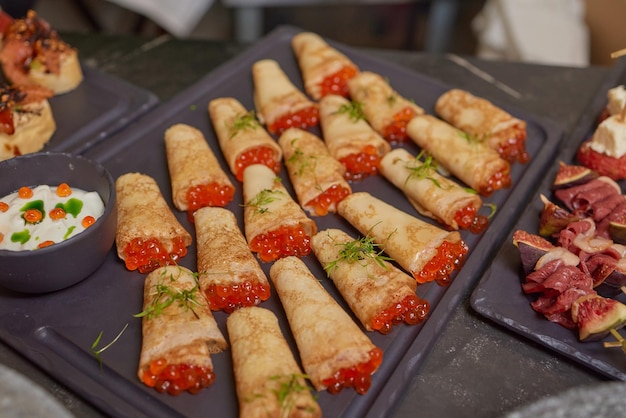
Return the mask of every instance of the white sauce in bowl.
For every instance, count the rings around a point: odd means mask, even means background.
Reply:
[[[22,198],[15,192],[0,199],[0,201],[8,205],[8,209],[4,211],[0,207],[0,249],[13,251],[32,250],[38,249],[41,244],[47,241],[57,243],[68,239],[87,229],[83,225],[83,218],[90,216],[97,220],[104,212],[104,203],[97,192],[88,192],[80,189],[72,188],[69,196],[61,197],[56,194],[56,186],[41,185],[31,189],[33,193],[32,197]],[[24,218],[25,211],[29,208],[34,208],[38,209],[43,207],[43,219],[37,223],[29,223]],[[54,220],[50,215],[50,211],[59,205],[66,209],[65,218]]]

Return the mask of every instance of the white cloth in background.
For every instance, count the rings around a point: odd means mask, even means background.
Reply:
[[[152,20],[168,32],[177,37],[186,37],[193,31],[213,3],[213,0],[108,0],[111,2],[145,16]]]
[[[553,65],[584,66],[589,65],[589,35],[585,20],[585,7],[582,0],[487,0],[484,7],[472,22],[472,26],[478,38],[478,56],[485,58],[493,58]]]

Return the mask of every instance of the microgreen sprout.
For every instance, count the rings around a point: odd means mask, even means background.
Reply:
[[[126,323],[122,330],[121,330],[113,340],[101,348],[97,348],[103,336],[103,331],[100,331],[95,340],[91,346],[91,351],[101,367],[102,367],[102,363],[101,354],[115,343],[118,341],[118,340],[128,327],[128,323]]]
[[[244,206],[249,207],[254,207],[259,214],[267,213],[269,210],[266,206],[271,203],[279,199],[277,195],[282,194],[281,190],[264,189],[257,194],[254,198],[247,202]]]
[[[186,310],[190,310],[195,314],[194,306],[200,306],[200,302],[197,301],[199,286],[197,283],[190,289],[181,289],[160,283],[154,287],[154,297],[149,305],[141,312],[133,316],[139,318],[145,317],[149,319],[162,315],[165,309],[177,302],[179,307],[182,307]],[[171,281],[176,281],[175,277],[171,276]]]
[[[243,130],[249,129],[253,130],[260,126],[260,124],[256,118],[254,110],[243,114],[238,115],[234,120],[232,124],[229,129],[230,133],[230,138],[232,138],[236,135]]]
[[[361,103],[353,101],[346,104],[342,104],[339,108],[335,113],[340,114],[348,114],[350,120],[357,122],[365,118],[363,111],[363,107]]]
[[[351,264],[355,262],[366,260],[374,260],[377,264],[386,269],[389,267],[383,262],[394,260],[391,258],[383,255],[383,251],[378,244],[375,243],[373,238],[367,235],[358,239],[344,243],[337,243],[336,245],[344,247],[339,250],[339,258],[327,264],[324,268],[328,275],[337,268],[339,263],[344,262]]]

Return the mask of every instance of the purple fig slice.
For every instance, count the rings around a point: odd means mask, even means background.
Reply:
[[[542,237],[527,232],[523,230],[516,230],[513,235],[513,244],[518,248],[523,269],[524,274],[527,275],[534,270],[534,268],[538,260],[551,249],[555,246]]]
[[[579,221],[581,218],[556,204],[552,202],[541,193],[540,197],[544,205],[541,214],[539,234],[544,237],[551,237],[555,236],[571,222]]]
[[[613,214],[610,219],[609,226],[609,233],[612,240],[617,243],[622,244],[626,244],[626,216],[625,212],[620,214]]]
[[[590,294],[578,298],[572,305],[571,310],[572,318],[578,327],[580,341],[596,341],[604,338],[609,333],[611,329],[618,329],[624,326],[626,322],[626,306],[616,299],[606,298],[596,294]]]
[[[569,165],[560,160],[559,164],[559,168],[553,183],[553,189],[557,189],[569,187],[585,183],[593,179],[598,177],[598,173],[590,168],[580,165]]]

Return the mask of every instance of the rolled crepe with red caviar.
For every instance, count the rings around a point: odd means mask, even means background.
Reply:
[[[63,41],[49,23],[37,16],[35,10],[29,10],[23,19],[16,19],[5,28],[0,45],[0,61],[4,75],[12,84],[20,86],[27,85],[36,85],[45,87],[55,94],[62,94],[75,89],[83,81],[83,74],[78,57],[77,50]]]
[[[272,311],[258,307],[244,307],[229,315],[226,322],[230,341],[237,394],[239,402],[239,417],[246,418],[283,417],[288,418],[317,418],[322,416],[321,409],[311,393],[305,377],[280,329],[277,318]]]
[[[267,166],[256,164],[247,167],[244,172],[243,188],[244,208],[244,222],[245,236],[251,251],[255,252],[262,261],[267,262],[291,255],[301,257],[310,254],[310,237],[317,232],[317,227],[314,221],[308,217],[298,203],[294,201],[280,179]]]
[[[511,186],[510,164],[500,157],[498,153],[483,142],[463,132],[444,121],[430,115],[422,115],[414,118],[407,124],[407,132],[410,138],[425,152],[433,157],[441,166],[454,175],[460,180],[483,196],[487,196],[500,189]]]
[[[215,378],[210,354],[221,352],[227,348],[227,343],[218,327],[205,299],[198,287],[194,273],[182,266],[165,266],[155,270],[147,276],[144,285],[144,296],[143,310],[138,316],[142,317],[142,344],[137,376],[145,384],[161,392],[177,395],[185,391],[195,394],[212,384]]]
[[[364,70],[348,81],[351,99],[361,104],[364,116],[373,128],[388,141],[392,143],[401,143],[409,140],[406,131],[406,125],[414,116],[424,114],[424,109],[405,98],[392,88],[388,81],[377,73]]]
[[[56,129],[56,124],[48,99],[53,95],[49,90],[38,86],[16,86],[0,85],[0,160],[5,160],[17,156],[40,151],[49,141]]]
[[[295,257],[286,257],[275,262],[270,269],[270,276],[284,309],[299,352],[303,367],[317,391],[327,390],[331,393],[337,393],[346,387],[352,387],[360,394],[366,394],[371,384],[371,376],[378,368],[382,362],[383,351],[374,345],[369,338],[325,289],[302,261]]]
[[[330,155],[323,141],[313,133],[296,128],[290,128],[280,136],[278,142],[283,151],[285,164],[292,184],[301,206],[312,216],[323,216],[330,212],[335,212],[337,203],[351,192],[351,187],[344,178],[346,169],[341,163]]]
[[[244,236],[239,228],[235,215],[229,209],[214,207],[204,207],[194,213],[197,247],[197,257],[198,279],[201,289],[206,296],[212,310],[222,310],[229,313],[240,307],[256,305],[270,297],[270,287],[268,279],[250,250]]]
[[[398,148],[391,151],[381,159],[380,168],[381,174],[403,192],[409,201],[420,214],[434,219],[452,229],[468,229],[476,233],[483,231],[488,225],[488,218],[477,213],[482,206],[482,198],[474,192],[468,190],[452,180],[437,173],[436,168],[436,163],[428,157],[421,161],[419,154],[416,158],[404,149]]]
[[[172,126],[165,131],[165,143],[167,160],[171,183],[173,203],[180,211],[187,211],[192,219],[193,212],[204,206],[224,206],[234,199],[234,186],[222,168],[201,131],[191,126],[183,124],[177,124]]]
[[[457,128],[474,137],[482,139],[504,159],[512,163],[516,161],[523,163],[528,162],[530,158],[525,148],[525,143],[527,135],[527,125],[525,121],[518,119],[486,99],[477,97],[466,91],[458,89],[451,89],[439,97],[435,105],[435,111],[443,119]]]
[[[276,173],[280,172],[281,166],[282,151],[276,142],[259,122],[256,118],[253,111],[248,111],[237,99],[227,97],[210,100],[208,108],[209,114],[222,152],[231,171],[239,181],[243,181],[243,170],[250,164],[263,164],[269,167]]]
[[[273,134],[279,134],[291,127],[306,129],[318,125],[319,121],[319,112],[317,104],[311,100],[294,85],[275,60],[265,59],[254,63],[252,69],[254,85],[254,100],[257,116],[260,122],[266,125],[268,131]]]
[[[420,283],[435,281],[442,286],[449,283],[451,273],[463,264],[468,248],[458,231],[447,231],[400,210],[366,192],[358,192],[350,195],[340,202],[338,208],[338,213],[364,235],[370,236],[377,245]]]
[[[292,48],[296,56],[304,82],[305,91],[314,99],[318,100],[329,94],[335,94],[347,97],[349,93],[347,81],[359,72],[358,66],[345,55],[331,46],[320,36],[311,32],[302,32],[292,37]]]
[[[122,175],[116,180],[117,208],[117,222],[116,241],[117,253],[120,259],[124,261],[127,269],[147,273],[161,266],[176,264],[178,260],[187,254],[187,247],[192,243],[192,237],[177,220],[164,198],[155,180],[150,176],[140,173],[127,173]]]
[[[331,156],[340,161],[346,168],[346,180],[359,180],[377,173],[380,158],[391,149],[389,143],[374,130],[365,119],[359,104],[348,100],[338,95],[329,95],[320,100],[320,119],[324,140]]]
[[[345,300],[367,331],[378,331],[384,334],[389,333],[394,325],[403,322],[412,325],[420,323],[426,316],[430,308],[428,302],[418,297],[415,293],[417,285],[416,280],[390,263],[370,237],[355,239],[339,229],[328,229],[319,232],[311,238],[311,247],[317,258]]]

